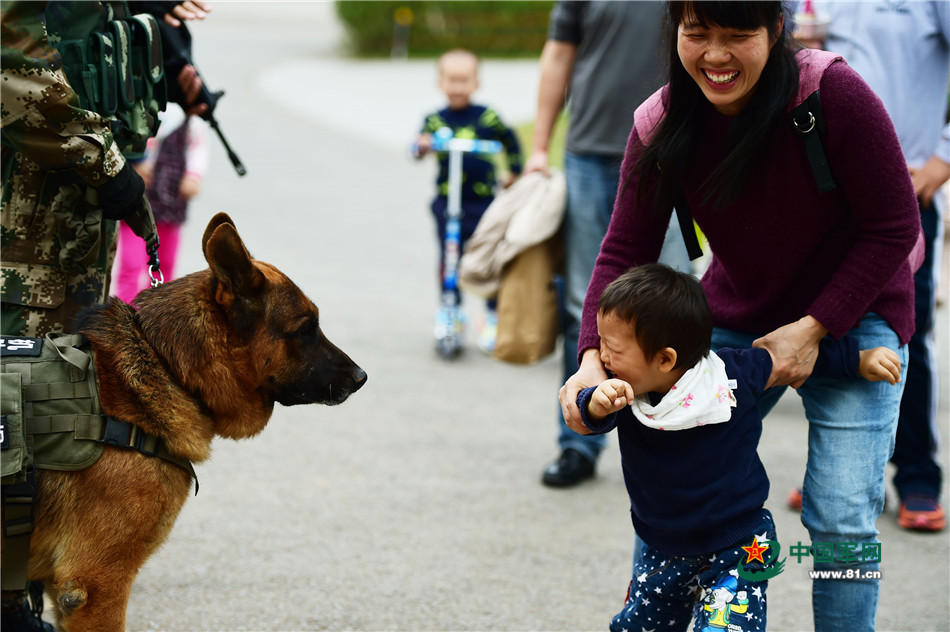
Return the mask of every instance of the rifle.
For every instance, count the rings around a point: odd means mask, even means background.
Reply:
[[[184,23],[177,27],[173,27],[164,21],[163,16],[171,11],[180,2],[153,1],[137,3],[137,6],[155,17],[158,23],[162,38],[163,50],[163,58],[166,77],[176,78],[185,65],[191,65],[198,73],[197,68],[192,60],[190,32]],[[199,116],[205,120],[214,131],[222,143],[233,166],[240,177],[246,175],[246,169],[224,136],[214,115],[218,100],[226,93],[222,90],[212,92],[207,86],[207,81],[199,74],[201,81],[201,90],[195,102],[187,105],[185,96],[174,79],[167,81],[169,98],[186,108],[200,104],[207,104],[207,110]]]
[[[195,104],[205,103],[209,106],[206,111],[200,115],[216,133],[223,145],[231,162],[239,176],[244,176],[246,173],[246,169],[241,161],[229,144],[223,134],[214,115],[214,110],[218,101],[225,93],[223,90],[212,92],[208,89],[204,78],[202,77],[201,91]]]

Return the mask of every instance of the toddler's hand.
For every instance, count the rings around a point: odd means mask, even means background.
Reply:
[[[577,371],[567,379],[558,392],[558,398],[565,423],[571,429],[579,434],[590,434],[590,429],[583,423],[582,414],[577,404],[577,398],[580,391],[586,388],[595,387],[608,378],[600,357],[600,351],[596,348],[587,348],[582,355],[580,365]]]
[[[617,411],[630,404],[634,398],[634,393],[631,385],[621,379],[611,378],[601,383],[594,392],[588,407],[588,414],[595,419],[601,419],[612,413]]]
[[[869,381],[875,382],[884,380],[893,385],[900,381],[900,372],[901,368],[899,356],[891,349],[883,346],[871,349],[859,351],[859,374]]]
[[[432,145],[432,134],[420,134],[415,141],[413,148],[414,149],[413,153],[414,157],[418,159],[421,158],[431,151]]]

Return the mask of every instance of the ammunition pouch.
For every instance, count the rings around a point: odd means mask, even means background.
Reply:
[[[144,157],[146,140],[158,131],[158,112],[165,109],[167,101],[161,38],[157,21],[152,15],[144,13],[104,22],[96,30],[71,39],[64,38],[55,44],[63,59],[63,67],[74,91],[80,98],[81,107],[97,112],[110,120],[113,135],[123,154],[133,160]],[[56,33],[58,26],[54,21],[47,26],[51,34]]]
[[[3,411],[17,407],[16,413],[4,412],[4,436],[12,443],[3,445],[3,485],[23,481],[29,469],[74,470],[83,469],[95,463],[103,452],[103,446],[95,441],[101,437],[102,425],[95,366],[90,351],[78,348],[83,341],[82,336],[48,334],[45,339],[6,337],[0,338],[0,377],[3,381]]]

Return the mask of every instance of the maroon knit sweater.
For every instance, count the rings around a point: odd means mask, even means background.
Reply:
[[[748,185],[735,202],[721,209],[704,202],[697,188],[726,154],[729,119],[709,106],[704,114],[707,132],[698,151],[686,199],[713,252],[713,261],[702,279],[716,326],[760,336],[810,313],[837,339],[856,325],[864,314],[872,311],[885,319],[905,344],[914,331],[912,271],[907,259],[920,229],[918,205],[897,136],[881,102],[859,75],[843,62],[832,64],[821,77],[820,94],[826,124],[825,149],[838,189],[828,193],[819,193],[807,159],[804,142],[787,122],[780,122],[768,141],[767,158],[757,165]],[[598,299],[606,285],[631,266],[657,260],[670,214],[658,215],[636,199],[637,177],[621,188],[585,299],[578,353],[600,344],[595,324]],[[644,147],[635,129],[631,132],[621,170],[621,182],[625,182]]]

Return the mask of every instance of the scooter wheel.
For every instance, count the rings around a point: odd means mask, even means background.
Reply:
[[[437,340],[437,350],[439,354],[443,359],[450,360],[455,358],[461,353],[461,346],[458,340],[452,336],[447,336]]]

